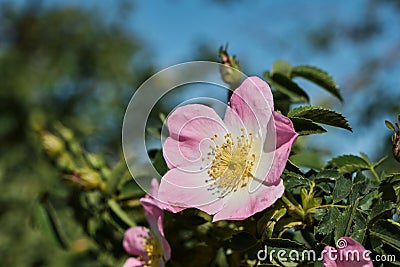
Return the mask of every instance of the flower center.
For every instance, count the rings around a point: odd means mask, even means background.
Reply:
[[[209,190],[217,190],[216,193],[223,197],[229,193],[247,185],[253,176],[251,172],[256,158],[255,154],[251,153],[253,140],[253,135],[250,131],[247,135],[242,127],[241,131],[241,135],[235,138],[229,133],[225,135],[221,145],[218,145],[216,141],[219,138],[217,134],[210,140],[214,141],[215,146],[210,146],[212,159],[211,164],[208,170],[208,174],[210,179],[205,182],[213,182]]]
[[[158,265],[159,260],[162,256],[162,255],[159,250],[159,248],[154,237],[151,234],[145,241],[143,245],[148,257],[147,262],[146,259],[140,259],[145,261],[143,267],[157,267]]]

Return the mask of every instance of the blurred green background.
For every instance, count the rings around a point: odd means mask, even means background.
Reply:
[[[332,72],[343,89],[345,105],[325,100],[325,96],[312,91],[320,105],[333,106],[348,117],[355,131],[355,135],[333,130],[328,136],[320,136],[305,145],[311,150],[323,147],[321,155],[328,156],[343,153],[367,151],[373,160],[389,154],[385,167],[389,171],[400,170],[390,155],[390,131],[384,128],[383,119],[395,121],[400,109],[400,20],[400,1],[358,1],[347,6],[346,2],[338,3],[336,12],[327,10],[337,1],[300,1],[292,7],[288,1],[273,4],[256,2],[251,8],[242,1],[193,1],[193,6],[180,1],[139,3],[134,1],[69,3],[56,1],[0,1],[0,189],[0,257],[2,266],[94,266],[94,255],[82,252],[79,232],[73,222],[62,222],[68,234],[77,240],[72,251],[65,251],[57,247],[32,226],[31,213],[37,197],[50,189],[57,188],[61,197],[65,192],[61,175],[44,156],[38,132],[50,128],[58,121],[70,128],[88,151],[102,154],[111,165],[121,157],[121,128],[124,111],[135,89],[156,71],[173,64],[196,59],[217,60],[217,47],[229,42],[231,52],[238,55],[245,73],[260,75],[275,60],[281,58],[295,64],[313,64]],[[252,15],[249,10],[257,9],[257,5],[262,6],[267,14],[276,13],[284,16],[281,21],[265,20],[261,17],[239,28],[237,22]],[[192,12],[201,12],[204,20],[201,24],[191,19],[183,29],[174,28]],[[67,218],[73,216],[61,200],[55,207]],[[347,62],[333,61],[333,56],[340,54]],[[335,19],[324,18],[324,12],[336,15]],[[318,15],[312,6],[323,7],[327,5]],[[244,34],[246,30],[257,32],[254,36]],[[349,148],[349,138],[356,146]],[[160,23],[171,30],[166,32]],[[310,16],[310,24],[304,22]]]

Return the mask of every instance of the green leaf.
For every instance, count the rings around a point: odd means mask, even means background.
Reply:
[[[304,135],[319,134],[327,132],[324,128],[308,119],[300,118],[291,118],[291,122],[292,121],[296,132],[300,135]]]
[[[157,171],[160,175],[164,175],[168,170],[168,167],[166,163],[161,150],[157,152],[153,160],[153,165],[156,169]]]
[[[320,233],[326,235],[332,233],[333,229],[334,231],[336,221],[340,214],[338,208],[334,207],[329,207],[327,208],[326,209],[326,213],[319,225],[314,229],[316,229],[315,231],[316,233]]]
[[[346,208],[336,219],[335,224],[334,237],[335,243],[336,243],[338,239],[346,235],[346,232],[349,227],[351,214],[351,210],[350,208]]]
[[[390,211],[393,211],[395,207],[393,203],[389,201],[383,201],[385,202],[379,201],[373,205],[370,213],[368,217],[368,224],[369,224],[373,223],[375,219],[382,218],[384,214],[385,213],[390,213]],[[392,215],[393,214],[389,214],[390,218]]]
[[[323,170],[316,175],[314,179],[317,181],[320,180],[325,180],[329,181],[336,180],[344,176],[341,173],[336,170],[326,169],[328,170]]]
[[[299,167],[292,163],[290,159],[286,162],[285,171],[287,171],[301,175],[303,175],[303,173],[300,169]]]
[[[274,209],[272,210],[270,209],[264,213],[262,217],[258,220],[257,225],[257,232],[259,236],[263,236],[264,235],[268,237],[272,236],[272,234],[274,230],[276,222],[278,221],[286,214],[287,210],[286,208],[281,208],[279,209]]]
[[[135,180],[131,179],[124,183],[123,185],[119,192],[118,197],[119,200],[130,199],[139,198],[143,196],[144,194],[143,189],[141,189],[141,188]]]
[[[240,251],[244,251],[249,249],[257,244],[257,240],[254,236],[247,232],[243,232],[240,232],[233,235],[230,241],[230,243],[232,250]]]
[[[114,199],[109,199],[107,203],[113,213],[126,224],[130,227],[132,227],[136,226],[136,224],[129,216],[120,206]]]
[[[106,185],[106,193],[110,195],[114,194],[118,187],[121,182],[122,181],[123,181],[126,176],[130,176],[128,169],[126,165],[125,160],[121,159],[114,167],[109,175],[108,174]]]
[[[350,196],[349,197],[349,201],[352,203],[359,197],[363,195],[367,192],[369,188],[370,180],[365,179],[365,180],[354,182],[352,187]]]
[[[318,85],[326,90],[335,96],[341,101],[343,101],[340,91],[338,86],[331,76],[326,72],[316,67],[304,65],[300,65],[295,67],[291,69],[291,77],[301,77],[306,79]]]
[[[392,220],[388,219],[389,220],[380,220],[376,222],[370,230],[371,235],[376,237],[382,240],[382,242],[398,249],[400,249],[400,224]]]
[[[42,197],[42,199],[38,201],[34,206],[33,213],[33,222],[34,226],[40,230],[42,234],[59,246],[64,249],[68,249],[68,243],[62,230],[62,228],[57,218],[56,212],[47,197]]]
[[[369,163],[362,158],[358,156],[352,155],[344,155],[333,158],[328,163],[328,164],[338,168],[338,170],[342,173],[351,173],[358,170],[369,170],[370,168]]]
[[[283,175],[283,179],[285,184],[285,188],[286,190],[290,190],[297,187],[302,186],[310,186],[310,180],[303,177],[303,176],[290,172],[286,171],[284,177]]]
[[[341,177],[336,182],[333,192],[333,201],[334,203],[338,203],[339,202],[345,198],[350,194],[352,186],[352,182],[349,180],[345,178]]]
[[[182,224],[186,227],[190,229],[192,229],[198,227],[198,226],[208,222],[205,218],[199,216],[194,214],[185,214],[182,219]]]
[[[329,109],[319,107],[311,106],[302,106],[293,109],[288,112],[288,117],[293,118],[303,118],[308,119],[314,122],[320,123],[333,126],[343,128],[352,131],[351,127],[345,117],[341,114]]]
[[[279,73],[289,78],[290,78],[291,74],[291,65],[287,62],[283,60],[276,60],[273,64],[271,70],[271,76],[273,76],[277,73]]]
[[[302,103],[306,102],[307,103],[309,102],[309,98],[306,92],[296,83],[284,75],[279,73],[275,73],[273,76],[268,72],[264,72],[263,76],[264,76],[268,83],[276,90],[290,97],[291,100],[295,103]]]

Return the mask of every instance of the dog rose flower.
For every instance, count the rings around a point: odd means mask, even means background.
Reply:
[[[323,267],[373,267],[373,264],[369,256],[369,252],[359,243],[353,239],[349,237],[343,237],[338,240],[337,249],[327,245],[324,249],[323,262]]]
[[[164,157],[170,170],[162,178],[158,195],[159,200],[175,208],[174,212],[191,207],[197,208],[209,214],[214,215],[213,221],[228,219],[233,220],[242,220],[270,206],[281,197],[284,191],[283,181],[280,177],[284,169],[293,143],[298,135],[294,130],[292,122],[287,118],[274,111],[273,98],[272,93],[267,83],[257,77],[249,77],[234,91],[223,120],[217,114],[214,110],[204,105],[194,104],[178,107],[169,117],[167,121],[170,136],[163,143],[163,151]]]
[[[124,235],[123,246],[126,251],[130,254],[138,258],[131,257],[126,260],[124,267],[137,267],[141,266],[146,267],[163,267],[165,261],[169,260],[171,255],[171,248],[165,237],[163,229],[163,224],[164,214],[158,203],[152,196],[157,195],[158,187],[157,179],[153,179],[150,194],[145,197],[140,199],[140,201],[145,211],[145,215],[151,229],[144,227],[133,227],[127,230]]]

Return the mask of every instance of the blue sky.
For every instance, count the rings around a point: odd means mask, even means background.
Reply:
[[[293,65],[302,64],[314,65],[328,71],[340,85],[346,101],[345,106],[336,101],[329,103],[345,115],[353,125],[354,133],[333,129],[328,134],[312,137],[311,144],[317,146],[331,144],[333,154],[365,152],[371,154],[384,145],[375,141],[386,136],[388,132],[383,126],[383,119],[394,120],[395,114],[390,118],[383,117],[365,127],[357,123],[363,114],[358,114],[359,107],[367,103],[374,97],[380,96],[371,89],[354,90],[350,81],[356,79],[365,58],[384,58],[387,51],[394,51],[395,58],[389,53],[386,57],[393,59],[388,68],[375,72],[375,82],[385,81],[384,85],[391,89],[394,97],[400,97],[400,90],[398,85],[400,74],[400,15],[390,4],[380,5],[378,10],[372,10],[371,1],[361,0],[338,0],[332,1],[310,0],[292,1],[288,0],[250,1],[232,1],[227,5],[208,0],[197,0],[189,1],[177,0],[163,1],[147,0],[145,1],[125,1],[132,4],[134,8],[124,20],[126,27],[137,35],[149,52],[148,60],[154,64],[158,70],[193,59],[193,55],[198,53],[199,44],[205,44],[217,51],[219,46],[229,43],[229,51],[239,58],[247,75],[261,75],[263,71],[269,69],[275,60],[284,59]],[[365,41],[356,43],[347,37],[351,34],[352,26],[360,24],[364,18],[368,20],[378,20],[382,26],[380,33]],[[333,44],[327,51],[316,50],[309,42],[310,31],[317,31],[323,25],[333,33]],[[83,5],[88,8],[100,8],[107,17],[120,16],[114,0],[102,1],[88,0],[83,3],[73,0],[67,4]],[[307,83],[301,83],[310,89],[312,104],[319,104],[329,95]],[[65,5],[66,2],[59,0],[43,0],[46,5]],[[26,1],[18,0],[20,4]]]

